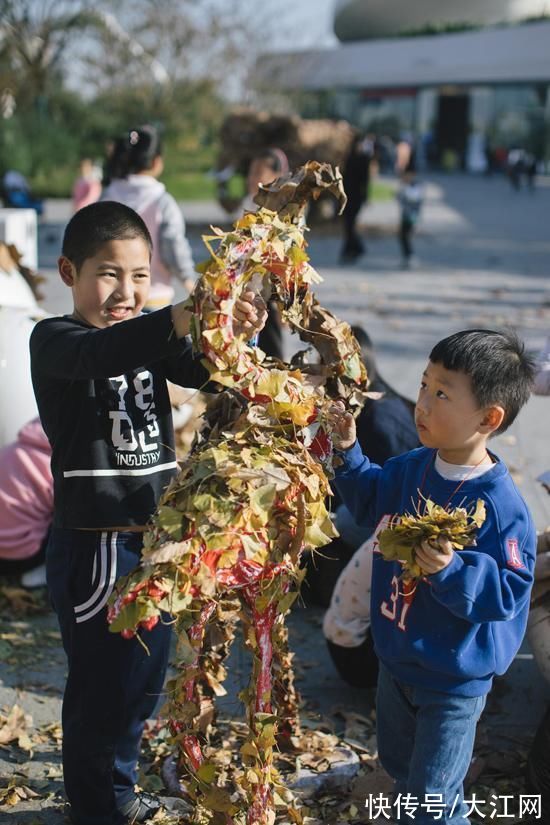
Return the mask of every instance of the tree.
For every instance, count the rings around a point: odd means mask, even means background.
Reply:
[[[288,33],[288,24],[281,22],[288,19],[292,0],[280,0],[275,4],[259,4],[252,0],[176,0],[122,0],[115,5],[120,25],[133,41],[140,44],[143,54],[132,54],[118,41],[114,32],[105,26],[99,33],[103,47],[101,53],[88,59],[93,68],[93,78],[100,88],[119,83],[127,85],[143,82],[144,75],[143,55],[154,56],[166,70],[170,82],[176,83],[209,82],[217,87],[222,97],[240,97],[249,74],[259,54],[274,43],[282,43]]]
[[[74,35],[93,24],[93,17],[81,0],[42,0],[38,2],[31,0],[0,0],[0,28],[1,34],[0,61],[9,67],[10,77],[10,86],[14,91],[18,107],[40,106],[51,90],[63,84],[64,61]]]
[[[28,175],[40,173],[44,182],[51,180],[52,174],[72,175],[79,155],[84,151],[97,157],[103,155],[106,141],[133,122],[151,121],[163,126],[166,140],[179,159],[200,154],[202,167],[210,163],[204,147],[215,139],[227,98],[241,98],[246,79],[260,51],[285,34],[279,21],[287,16],[292,0],[280,0],[276,6],[259,5],[250,0],[115,0],[60,0],[0,0],[0,100],[15,100],[15,112],[0,131],[0,169],[15,166]]]

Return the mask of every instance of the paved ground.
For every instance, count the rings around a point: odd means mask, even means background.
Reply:
[[[413,398],[431,346],[444,335],[467,326],[515,326],[534,352],[541,346],[550,328],[550,301],[548,216],[550,212],[550,187],[541,185],[534,194],[513,192],[502,178],[483,179],[450,177],[431,178],[427,186],[427,200],[417,239],[418,267],[412,271],[400,271],[395,231],[397,212],[394,202],[373,205],[362,213],[369,253],[356,265],[343,267],[338,264],[339,239],[337,226],[311,231],[311,258],[326,280],[318,291],[322,302],[346,320],[364,325],[376,344],[381,374],[400,391]],[[57,825],[63,821],[56,795],[61,788],[56,721],[59,717],[64,665],[53,618],[49,614],[32,618],[5,601],[0,604],[1,625],[0,708],[16,703],[33,716],[32,733],[39,741],[31,761],[22,749],[0,749],[0,775],[17,777],[17,770],[31,779],[42,798],[22,803],[8,816],[0,806],[0,821],[28,825]],[[299,681],[309,716],[341,729],[343,718],[335,713],[338,708],[368,716],[373,706],[370,694],[349,688],[339,680],[326,655],[320,629],[321,609],[297,608],[291,619],[291,641],[296,652]],[[499,680],[484,718],[483,741],[511,749],[509,773],[521,773],[521,757],[550,696],[526,645],[505,678]],[[537,474],[550,467],[548,428],[550,399],[533,398],[508,433],[494,441],[494,449],[510,463],[540,530],[550,524],[550,500],[535,481]],[[68,214],[65,202],[50,202],[40,230],[40,266],[47,276],[45,308],[58,313],[69,309],[69,295],[52,268],[59,250],[60,232]],[[218,208],[207,204],[183,204],[196,260],[204,257],[200,235],[210,221],[221,223],[225,218]],[[239,713],[235,692],[248,669],[244,653],[234,652],[231,688],[223,709],[234,715]]]

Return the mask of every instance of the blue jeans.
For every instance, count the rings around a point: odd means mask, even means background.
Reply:
[[[395,799],[392,814],[395,821],[420,825],[437,822],[441,825],[468,825],[467,809],[463,802],[463,784],[472,756],[477,722],[485,705],[486,696],[466,697],[405,685],[394,679],[385,666],[380,663],[377,697],[377,733],[379,758],[384,768],[395,781]],[[406,812],[406,807],[397,804],[407,793],[411,802],[416,801],[418,806],[413,819]],[[440,799],[446,804],[430,810],[426,802]]]

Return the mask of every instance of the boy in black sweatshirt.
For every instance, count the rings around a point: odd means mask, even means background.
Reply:
[[[166,381],[199,388],[208,381],[208,373],[193,356],[188,334],[192,315],[180,303],[149,314],[141,314],[149,293],[152,240],[142,219],[130,208],[110,200],[87,206],[74,215],[66,228],[58,265],[62,280],[73,292],[74,310],[71,315],[43,320],[34,329],[30,341],[32,378],[41,420],[51,445],[54,486],[54,520],[47,555],[47,579],[68,660],[68,675],[62,710],[64,782],[74,825],[121,825],[149,820],[161,805],[153,796],[135,793],[138,754],[144,723],[153,711],[163,686],[171,628],[160,623],[148,634],[149,657],[138,639],[125,639],[109,632],[106,619],[107,602],[117,579],[129,573],[139,562],[143,531],[165,486],[177,471],[171,410]],[[235,330],[253,337],[265,321],[265,307],[254,302],[254,294],[246,291],[235,305]]]

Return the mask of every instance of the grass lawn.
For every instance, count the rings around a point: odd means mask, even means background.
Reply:
[[[378,202],[391,200],[395,197],[396,187],[387,182],[376,179],[371,184],[369,190],[369,200],[373,202],[378,201]]]
[[[165,171],[161,178],[167,189],[178,201],[208,200],[217,200],[217,184],[210,172],[214,165],[215,158],[212,150],[189,151],[175,152],[173,148],[167,147],[165,162]],[[54,174],[39,173],[30,180],[31,188],[34,194],[39,197],[67,198],[71,196],[71,191],[77,172],[72,166],[57,167]],[[370,201],[390,201],[394,196],[394,188],[385,181],[375,179],[370,185]],[[245,181],[241,176],[236,176],[229,181],[229,195],[238,199],[245,195]]]
[[[193,200],[211,200],[217,198],[217,189],[215,180],[207,173],[185,171],[178,174],[172,173],[163,175],[162,180],[166,185],[168,190],[178,201]],[[371,184],[369,195],[371,201],[388,201],[394,198],[395,188],[384,181],[376,180]],[[237,180],[230,187],[230,192],[237,196],[241,193],[244,182]]]

